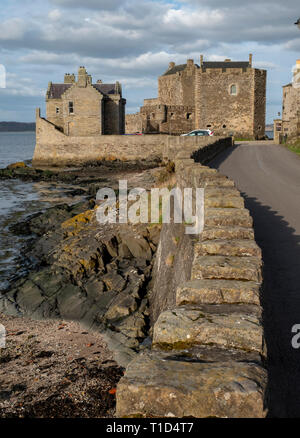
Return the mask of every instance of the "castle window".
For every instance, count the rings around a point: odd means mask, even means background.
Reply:
[[[58,107],[56,107],[56,114],[59,114],[60,112],[60,108]]]
[[[73,114],[74,113],[74,109],[73,102],[69,102],[69,114]]]
[[[191,119],[192,113],[187,113],[186,116],[187,121],[189,119]]]
[[[213,125],[209,124],[208,123],[207,128],[211,128],[211,126]]]
[[[230,94],[233,95],[237,95],[237,86],[234,84],[230,86]]]
[[[227,128],[226,127],[225,123],[223,126],[223,129]]]
[[[258,129],[260,132],[262,129],[262,128],[259,124]]]

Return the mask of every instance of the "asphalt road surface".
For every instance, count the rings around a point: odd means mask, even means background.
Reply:
[[[270,417],[300,417],[300,347],[300,338],[294,338],[294,348],[292,344],[292,338],[297,334],[292,332],[292,326],[299,324],[298,333],[300,332],[300,157],[282,146],[274,145],[270,142],[245,142],[236,145],[217,157],[210,165],[234,180],[245,199],[245,205],[250,211],[254,221],[255,238],[263,253],[264,269],[264,281],[262,294],[263,322],[268,352],[268,386],[265,399]]]

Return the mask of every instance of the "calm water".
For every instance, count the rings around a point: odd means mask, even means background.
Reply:
[[[11,279],[23,272],[23,266],[19,266],[17,260],[21,246],[25,243],[26,237],[18,237],[9,232],[9,226],[14,223],[24,220],[27,216],[44,210],[50,206],[65,202],[72,203],[82,198],[70,197],[66,194],[72,186],[48,182],[36,182],[32,183],[19,180],[0,180],[0,291],[7,287]],[[6,167],[8,164],[19,161],[24,161],[29,164],[34,152],[35,142],[35,132],[22,132],[14,133],[10,132],[8,133],[0,133],[0,168]]]
[[[35,144],[35,132],[0,132],[0,168],[6,167],[9,164],[18,161],[31,160],[33,155]]]

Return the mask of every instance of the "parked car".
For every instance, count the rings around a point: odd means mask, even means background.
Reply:
[[[181,134],[181,136],[213,136],[214,134],[214,132],[208,129],[202,130],[201,130],[197,129],[199,130],[194,130],[190,132],[185,134]]]

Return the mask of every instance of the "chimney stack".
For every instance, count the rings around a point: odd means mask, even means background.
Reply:
[[[252,66],[253,55],[251,54],[249,54],[249,62],[251,68]]]
[[[78,72],[78,79],[77,83],[79,87],[86,87],[88,82],[88,75],[84,66],[80,66]]]

